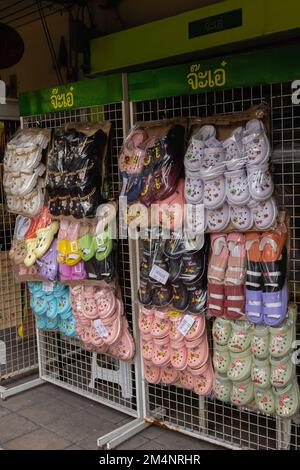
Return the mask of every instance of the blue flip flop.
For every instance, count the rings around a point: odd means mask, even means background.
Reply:
[[[58,325],[59,321],[57,315],[55,318],[51,319],[52,318],[47,318],[46,323],[46,328],[50,330],[56,329]]]
[[[28,284],[28,288],[30,293],[34,293],[42,290],[42,283],[40,282],[29,281]]]
[[[73,313],[71,308],[70,308],[65,312],[60,314],[62,320],[66,320],[71,318],[73,317]]]
[[[67,336],[74,336],[75,334],[75,322],[74,318],[71,319],[63,320],[61,323],[59,328],[61,332],[65,334]]]
[[[47,303],[46,314],[47,318],[52,319],[52,320],[56,318],[58,314],[58,305],[57,301],[55,297],[51,297],[50,299],[47,299]]]
[[[47,309],[47,299],[46,295],[37,296],[35,292],[32,296],[31,294],[30,302],[30,306],[34,313],[39,316],[45,313]]]
[[[57,298],[57,309],[59,314],[61,315],[68,311],[71,307],[69,297],[69,293],[67,292],[65,293],[64,293],[58,297]]]
[[[47,326],[47,317],[44,315],[43,315],[39,317],[36,317],[36,327],[39,329],[45,329]]]
[[[67,290],[68,292],[68,287],[62,284],[63,283],[56,282],[54,285],[53,291],[53,295],[56,297],[58,297],[65,293]]]

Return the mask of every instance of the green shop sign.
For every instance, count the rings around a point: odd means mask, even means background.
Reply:
[[[197,61],[185,65],[172,66],[132,73],[128,75],[129,89],[129,100],[136,101],[184,95],[209,91],[260,84],[281,82],[300,78],[300,61],[296,60],[299,55],[299,45],[295,45],[273,49],[258,50],[254,52],[232,55],[225,55],[214,59]]]
[[[122,101],[122,79],[121,74],[116,74],[112,75],[98,77],[94,79],[85,80],[66,85],[59,86],[51,88],[43,89],[32,92],[20,94],[19,100],[21,116],[27,116],[32,115],[52,113],[79,108],[107,104]]]

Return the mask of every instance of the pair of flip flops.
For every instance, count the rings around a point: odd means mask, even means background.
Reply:
[[[69,298],[69,290],[67,286],[57,283],[44,286],[44,284],[39,282],[29,282],[28,284],[30,295],[30,305],[36,317],[37,329],[58,330],[67,335],[68,336],[76,336],[75,327],[75,323]]]
[[[253,232],[246,235],[247,268],[246,291],[246,313],[249,320],[255,323],[265,323],[272,326],[280,325],[285,318],[287,313],[288,291],[286,278],[287,262],[287,250],[286,246],[287,234],[287,228],[283,225],[276,231],[263,233]]]
[[[225,316],[232,319],[237,319],[244,315],[244,305],[245,301],[244,290],[244,284],[246,272],[246,257],[243,234],[233,232],[227,235],[223,233],[211,235],[211,253],[208,268],[208,313],[212,316]]]

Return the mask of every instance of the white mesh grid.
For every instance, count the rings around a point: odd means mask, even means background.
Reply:
[[[122,411],[133,416],[137,416],[135,369],[134,361],[129,364],[116,360],[105,354],[94,355],[82,348],[79,341],[75,339],[71,339],[60,333],[48,331],[39,331],[38,336],[38,341],[40,368],[40,374],[41,378]],[[69,122],[103,121],[108,119],[112,124],[112,133],[109,151],[109,174],[110,196],[117,197],[119,192],[119,178],[117,157],[123,143],[123,126],[122,103],[116,103],[107,105],[90,107],[48,114],[23,117],[23,127],[39,127],[55,128]],[[118,273],[125,309],[130,326],[132,329],[132,311],[130,281],[130,267],[127,240],[120,240],[118,246]],[[120,385],[109,380],[110,376],[117,374],[121,376]],[[95,378],[93,374],[96,365],[100,367],[99,378]]]
[[[24,283],[21,285],[15,281],[13,266],[8,255],[11,245],[14,230],[15,216],[7,212],[5,204],[5,196],[2,184],[3,167],[1,162],[0,169],[1,180],[0,189],[0,303],[0,386],[9,387],[17,379],[38,367],[38,362],[36,341],[34,325],[32,318],[28,311],[28,298]],[[8,141],[20,125],[20,121],[11,120],[9,121],[4,121],[5,137],[4,142]]]
[[[290,280],[290,299],[299,305],[300,299],[300,277],[299,273],[300,257],[299,251],[300,241],[300,107],[291,104],[291,82],[288,83],[256,86],[184,96],[138,102],[132,105],[132,122],[163,119],[181,116],[191,117],[196,116],[207,116],[219,113],[230,113],[244,110],[263,101],[269,103],[271,114],[273,150],[272,162],[276,187],[281,208],[287,210],[291,216],[291,243],[289,276]],[[146,381],[145,386],[146,391],[147,417],[154,422],[202,438],[233,447],[253,449],[276,449],[283,448],[300,449],[300,424],[299,414],[293,421],[263,415],[253,410],[243,409],[209,398],[202,399],[194,393],[175,386],[157,385],[149,385]],[[298,327],[298,339],[300,339]]]

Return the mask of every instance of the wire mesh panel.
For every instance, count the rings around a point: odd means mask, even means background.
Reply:
[[[291,241],[289,275],[290,300],[300,304],[300,276],[299,272],[300,258],[300,105],[292,105],[291,92],[291,82],[277,84],[263,85],[184,96],[138,102],[132,106],[133,122],[153,120],[183,116],[187,117],[206,116],[222,113],[230,113],[242,111],[262,102],[269,103],[271,116],[273,153],[271,162],[280,206],[291,215]],[[255,449],[272,449],[283,448],[300,449],[300,416],[285,420],[257,412],[253,409],[241,408],[221,402],[211,397],[202,398],[192,392],[179,387],[163,385],[151,385],[146,382],[147,417],[154,422],[159,422],[173,429],[231,447]],[[297,339],[300,339],[298,323]]]
[[[15,216],[7,212],[5,204],[5,197],[2,183],[3,169],[2,163],[4,154],[5,145],[20,125],[19,120],[12,120],[8,121],[4,121],[4,133],[1,138],[1,158],[0,173],[1,177],[0,194],[0,385],[4,387],[9,387],[16,379],[38,368],[38,359],[34,323],[28,309],[28,298],[26,289],[24,284],[20,284],[15,281],[13,265],[8,255],[11,247],[11,242],[13,235],[15,220]]]
[[[116,408],[133,416],[137,416],[136,391],[135,362],[127,363],[115,359],[105,354],[98,354],[89,352],[84,349],[78,340],[69,338],[61,333],[46,331],[38,331],[38,341],[41,378],[100,402]],[[117,157],[123,143],[123,122],[122,103],[111,104],[54,113],[24,117],[23,122],[24,127],[33,127],[37,126],[49,128],[54,128],[70,122],[94,122],[106,120],[112,122],[112,130],[109,148],[109,193],[111,197],[117,197],[119,192],[119,178]],[[118,268],[119,280],[126,313],[130,325],[132,328],[132,312],[128,244],[127,240],[120,240],[118,244]]]

